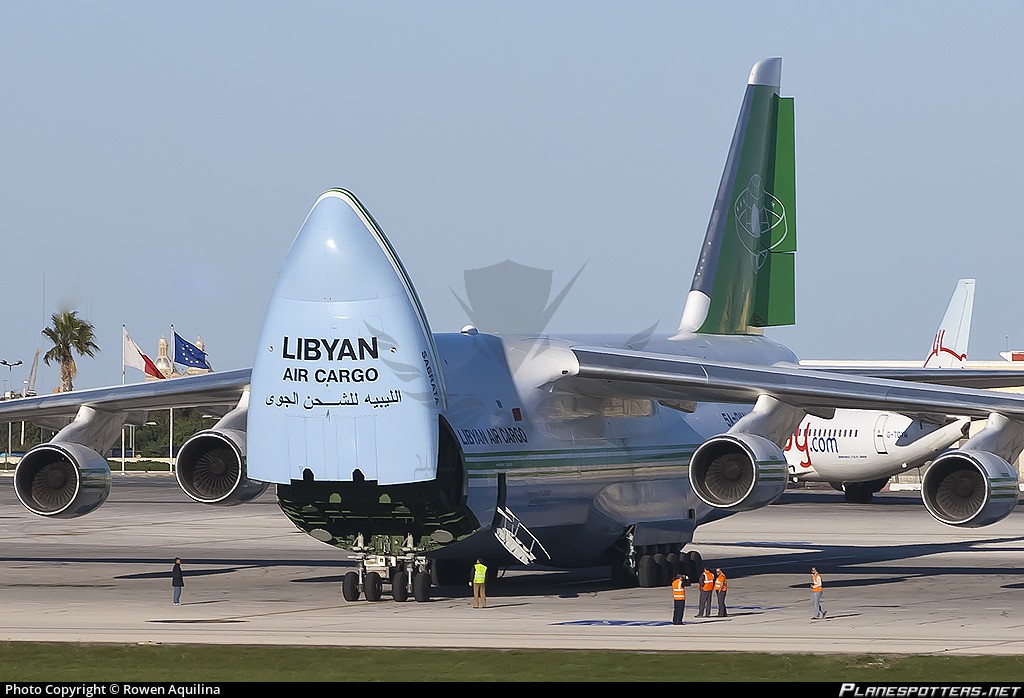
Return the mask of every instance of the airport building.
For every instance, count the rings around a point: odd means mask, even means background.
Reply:
[[[158,353],[157,358],[153,362],[165,378],[171,378],[189,375],[197,375],[211,372],[211,369],[190,367],[185,368],[183,372],[176,369],[176,365],[171,359],[169,355],[169,344],[165,337],[161,335],[158,345]],[[201,337],[198,337],[194,344],[200,351],[205,351],[205,346]],[[146,375],[146,381],[161,380],[153,376]]]

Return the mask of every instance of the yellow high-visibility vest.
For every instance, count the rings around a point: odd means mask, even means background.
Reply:
[[[477,584],[484,584],[486,581],[486,577],[487,567],[481,563],[476,563],[474,566],[474,577],[473,581]]]

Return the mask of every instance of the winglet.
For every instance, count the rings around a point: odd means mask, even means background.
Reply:
[[[967,360],[968,346],[976,281],[972,279],[959,279],[948,306],[933,340],[930,351],[923,364],[924,368],[935,368],[962,367]]]

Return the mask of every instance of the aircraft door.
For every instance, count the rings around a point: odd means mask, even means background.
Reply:
[[[505,549],[523,564],[532,564],[539,558],[543,560],[550,560],[550,555],[536,537],[518,518],[506,505],[507,486],[505,473],[498,473],[498,495],[492,529],[497,539]]]
[[[874,438],[875,449],[878,454],[887,454],[887,448],[885,442],[885,428],[888,415],[883,414],[878,417],[875,425]]]

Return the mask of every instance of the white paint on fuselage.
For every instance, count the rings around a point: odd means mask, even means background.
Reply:
[[[957,419],[944,426],[888,412],[839,409],[831,420],[808,416],[802,421],[798,429],[787,441],[784,448],[791,477],[799,481],[824,482],[862,482],[890,477],[909,468],[920,467],[961,439],[967,419]]]

